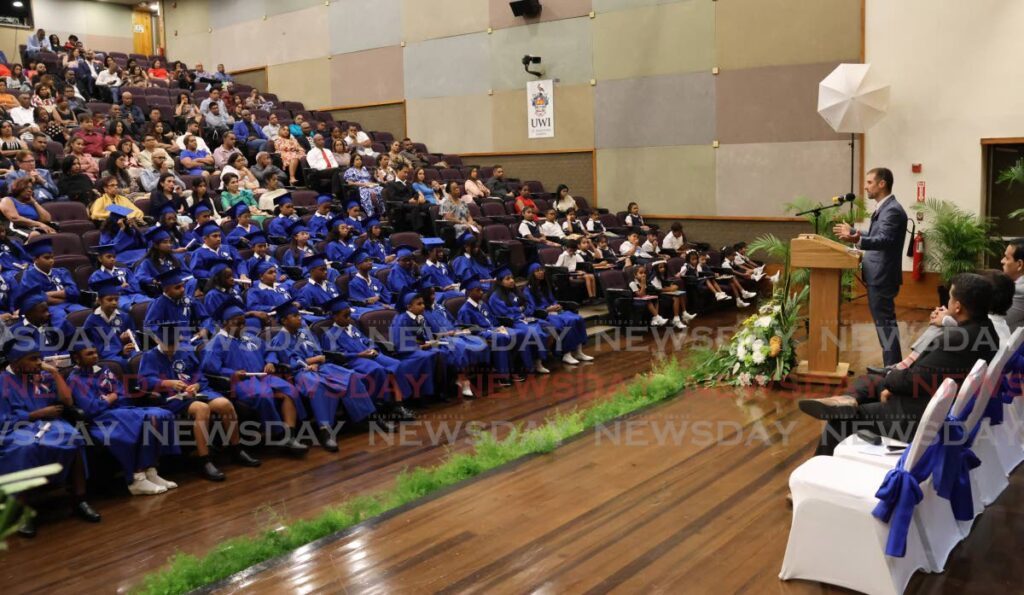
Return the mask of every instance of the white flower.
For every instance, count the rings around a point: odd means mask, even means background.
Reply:
[[[751,383],[751,376],[748,372],[744,372],[739,374],[737,378],[738,383],[742,386],[749,386]]]
[[[781,305],[776,305],[773,307],[773,311],[776,313],[780,313],[782,308]]]
[[[737,345],[736,353],[737,359],[744,359],[747,354],[747,350],[744,344],[742,342]]]
[[[768,376],[762,374],[758,374],[760,375],[755,376],[755,380],[759,386],[766,386],[769,380]]]
[[[760,364],[764,362],[766,358],[764,350],[759,349],[752,352],[751,357],[753,364]]]
[[[770,326],[772,322],[772,316],[763,316],[759,317],[755,323],[755,326],[759,327],[766,328]]]
[[[734,365],[732,369],[732,374],[736,374],[739,370],[741,366],[741,363],[737,361]]]

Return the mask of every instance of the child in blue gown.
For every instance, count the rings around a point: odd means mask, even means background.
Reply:
[[[451,267],[457,279],[462,283],[474,276],[483,286],[485,293],[489,291],[494,283],[492,272],[495,268],[489,257],[481,251],[478,239],[471,232],[466,232],[457,239],[457,243],[462,252],[451,261]]]
[[[426,261],[420,268],[420,274],[423,279],[437,290],[436,301],[442,304],[448,299],[464,295],[459,289],[459,284],[454,277],[454,273],[451,268],[444,260],[444,242],[439,238],[423,238],[423,251],[426,257]]]
[[[551,373],[543,364],[549,353],[549,345],[554,341],[539,321],[525,313],[525,299],[521,297],[517,289],[514,277],[508,268],[502,268],[495,272],[496,284],[487,301],[493,315],[515,334],[517,347],[526,369],[541,374]]]
[[[98,308],[88,316],[83,325],[83,329],[90,341],[99,353],[100,359],[117,362],[126,370],[129,359],[135,355],[136,344],[134,324],[129,316],[119,309],[119,302],[122,290],[121,285],[116,277],[100,279],[89,287],[98,294]]]
[[[491,355],[487,340],[481,336],[474,335],[472,330],[459,328],[455,319],[444,305],[437,302],[435,298],[437,293],[434,287],[427,285],[420,292],[424,299],[424,317],[432,335],[445,342],[438,347],[446,353],[446,358],[456,369],[473,369],[482,370],[490,366]]]
[[[582,361],[592,361],[592,357],[584,353],[582,349],[587,340],[586,323],[577,313],[564,309],[555,299],[552,291],[545,278],[546,272],[544,266],[538,263],[533,263],[528,268],[528,282],[524,292],[527,312],[532,313],[540,311],[545,313],[546,317],[540,319],[543,324],[550,325],[556,338],[555,353],[563,353],[562,362],[574,366]]]
[[[362,250],[358,250],[351,255],[350,260],[356,268],[349,283],[349,299],[356,307],[354,313],[357,318],[368,310],[394,309],[393,295],[377,277],[372,274],[373,262],[370,256]]]
[[[512,380],[522,381],[526,378],[518,373],[510,379],[511,367],[511,354],[517,349],[517,341],[521,340],[520,333],[502,326],[493,315],[486,303],[484,285],[474,276],[462,282],[467,294],[467,299],[460,308],[457,317],[458,323],[474,329],[489,346],[492,367],[497,373],[497,384],[504,386],[511,385]],[[529,369],[529,363],[524,360],[524,367]]]
[[[472,387],[467,375],[468,360],[460,361],[456,353],[448,349],[448,339],[434,336],[431,328],[424,315],[425,303],[421,294],[414,291],[403,296],[403,305],[404,311],[395,316],[390,327],[390,338],[400,359],[433,357],[435,367],[442,366],[455,372],[457,377],[455,383],[464,398],[475,398]]]
[[[144,293],[131,269],[117,265],[115,245],[101,245],[96,248],[100,267],[90,275],[88,282],[90,286],[101,280],[113,278],[118,280],[122,289],[119,302],[119,308],[127,313],[136,304],[149,302],[153,299]]]
[[[22,276],[20,291],[31,289],[42,291],[57,302],[49,305],[54,326],[59,326],[70,313],[87,309],[79,304],[80,292],[70,272],[63,268],[54,266],[54,256],[51,239],[43,238],[26,244],[25,249],[33,259],[33,264],[26,269]]]

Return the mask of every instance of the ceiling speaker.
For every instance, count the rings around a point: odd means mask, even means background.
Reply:
[[[542,8],[539,0],[514,0],[509,3],[514,16],[519,17],[537,17],[541,12]]]

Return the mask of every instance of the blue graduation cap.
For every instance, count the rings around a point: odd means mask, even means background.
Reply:
[[[299,313],[299,307],[293,302],[289,301],[282,304],[273,310],[274,316],[281,320],[290,315]]]
[[[206,222],[198,231],[200,235],[204,238],[211,235],[215,233],[221,233],[221,229],[216,223],[210,222]]]
[[[121,283],[117,277],[107,277],[109,278],[100,279],[90,284],[90,288],[97,293],[99,297],[114,295],[120,295],[122,290]]]
[[[231,208],[229,215],[233,218],[238,219],[242,215],[246,214],[250,212],[249,206],[243,203],[238,203]]]
[[[96,251],[98,255],[111,254],[116,254],[116,244],[104,244],[96,246]]]
[[[350,308],[350,304],[340,295],[324,303],[323,308],[332,313],[337,313]]]
[[[461,283],[463,290],[467,292],[473,289],[478,288],[483,288],[483,284],[482,284],[478,275],[472,275]]]
[[[261,277],[268,271],[272,269],[277,268],[273,261],[260,261],[255,268],[255,272],[257,277]]]
[[[288,237],[293,238],[298,234],[302,232],[308,232],[308,228],[305,223],[300,219],[292,222],[287,226],[286,230]]]
[[[154,226],[145,232],[145,237],[148,242],[155,245],[171,237],[169,232],[161,226]]]
[[[24,246],[25,250],[34,258],[40,257],[46,254],[53,254],[52,241],[49,239],[42,239],[27,243]]]
[[[131,215],[133,211],[130,208],[118,205],[112,205],[107,205],[106,209],[110,214],[110,219],[115,220],[122,218],[126,218]]]
[[[348,211],[355,207],[359,207],[361,206],[358,200],[353,199],[348,201],[345,204],[345,210]]]
[[[456,241],[457,245],[461,247],[473,242],[476,242],[477,240],[476,236],[472,233],[467,231],[458,237]]]
[[[433,237],[422,237],[423,251],[429,251],[436,248],[440,248],[444,246],[445,242],[441,238]]]
[[[319,195],[316,202],[317,206],[324,204],[328,204],[333,201],[333,197],[330,195]]]
[[[260,230],[258,230],[248,234],[246,238],[248,241],[250,246],[255,246],[259,244],[265,244],[269,243],[266,233]]]
[[[27,329],[23,328],[21,331],[17,332],[15,336],[4,344],[3,351],[8,361],[13,362],[35,354],[40,354],[41,350],[42,339],[39,333],[33,329],[29,332],[21,332]]]
[[[192,208],[192,212],[193,218],[197,218],[201,213],[206,212],[212,212],[210,208],[207,204],[203,203],[198,203]]]
[[[93,343],[85,332],[78,331],[74,333],[73,337],[68,347],[68,352],[74,354],[81,351],[95,347]]]
[[[314,254],[303,258],[302,263],[303,266],[307,271],[317,267],[326,266],[326,257],[322,254]]]
[[[381,226],[381,221],[377,218],[372,218],[365,222],[365,229],[369,230],[373,227],[377,227]]]
[[[354,265],[358,265],[368,260],[372,260],[372,256],[366,251],[360,248],[355,250],[348,256],[347,261]]]
[[[225,322],[234,318],[243,317],[245,313],[243,305],[237,299],[228,299],[218,306],[213,315],[214,319],[220,322]]]
[[[42,303],[47,303],[47,298],[46,294],[36,288],[29,288],[19,294],[15,300],[14,304],[17,308],[20,314],[24,316],[25,314],[36,306]]]
[[[407,245],[401,245],[395,249],[395,252],[397,259],[400,259],[412,257],[415,249],[411,246]]]
[[[211,277],[215,276],[233,265],[233,261],[226,259],[217,259],[212,261],[209,269]]]
[[[181,269],[173,268],[158,274],[154,278],[160,286],[164,288],[173,286],[184,283],[185,277],[185,273]]]
[[[167,204],[160,210],[159,214],[161,217],[169,213],[176,215],[177,211],[171,204]]]
[[[279,196],[274,199],[275,206],[279,208],[286,204],[293,204],[293,199],[290,193],[286,193],[280,196]]]
[[[513,276],[512,272],[507,266],[503,266],[494,270],[493,274],[495,279],[499,281],[508,276]]]
[[[416,298],[421,297],[421,293],[418,291],[411,291],[405,293],[402,297],[402,304],[403,308],[408,308],[409,304]]]
[[[527,271],[528,275],[532,275],[536,270],[543,268],[544,265],[538,262],[533,262],[535,263],[530,264]]]

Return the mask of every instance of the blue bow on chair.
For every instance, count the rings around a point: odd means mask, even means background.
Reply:
[[[970,478],[970,471],[980,466],[981,461],[971,449],[971,440],[966,437],[962,418],[951,415],[946,418],[943,430],[939,437],[932,476],[933,484],[939,496],[950,501],[954,518],[960,521],[968,521],[974,519],[974,509]]]
[[[909,471],[905,469],[906,457],[912,448],[906,448],[895,467],[888,472],[875,495],[879,502],[872,512],[873,516],[889,524],[890,528],[885,551],[886,555],[894,557],[905,557],[907,537],[916,505],[923,499],[923,493],[919,484],[932,473],[935,449],[934,445],[927,449],[924,455],[915,467]]]

